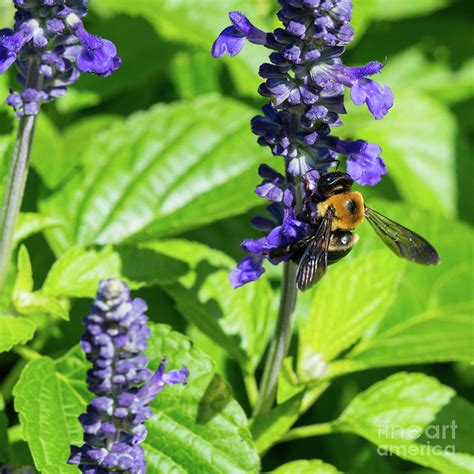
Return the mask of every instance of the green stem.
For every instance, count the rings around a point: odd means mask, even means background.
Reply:
[[[38,359],[42,357],[42,355],[37,352],[29,347],[28,346],[24,346],[18,345],[20,346],[17,346],[13,349],[16,354],[20,356],[23,360],[29,361]]]
[[[257,401],[258,395],[258,388],[257,383],[253,374],[245,374],[244,372],[243,377],[246,390],[249,401],[251,407],[254,407]]]
[[[261,384],[259,397],[254,412],[254,418],[260,417],[266,414],[273,406],[275,398],[279,372],[280,372],[284,359],[288,351],[292,333],[293,323],[293,314],[297,296],[297,291],[295,282],[297,266],[292,262],[287,262],[284,266],[279,310],[274,338],[267,357]]]
[[[330,423],[322,423],[295,428],[287,432],[280,440],[280,442],[288,441],[306,438],[310,437],[323,435],[335,432],[334,426]]]
[[[8,178],[6,184],[0,215],[0,294],[5,287],[11,261],[14,245],[14,235],[16,228],[17,221],[23,198],[28,172],[31,149],[37,117],[35,116],[24,116],[19,121],[17,136]],[[39,89],[42,79],[38,71],[38,63],[32,62],[29,69],[27,81],[27,88]]]

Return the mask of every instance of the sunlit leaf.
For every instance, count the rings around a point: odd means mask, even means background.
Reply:
[[[24,344],[33,338],[36,328],[36,326],[34,322],[28,318],[17,316],[0,315],[0,353],[8,351],[18,344]]]
[[[42,288],[44,294],[57,297],[91,297],[95,295],[99,281],[104,279],[116,277],[120,275],[120,265],[118,255],[110,248],[106,248],[101,251],[97,252],[93,250],[89,251],[81,247],[76,247],[71,249],[57,260],[51,269]]]
[[[58,223],[53,219],[45,217],[40,214],[36,213],[25,212],[20,214],[18,219],[17,224],[15,235],[15,242],[17,243],[27,238],[36,233],[40,232],[45,229],[52,227]]]
[[[299,349],[299,375],[305,379],[321,377],[327,369],[327,363],[352,345],[383,317],[396,295],[397,284],[404,270],[403,262],[392,257],[389,251],[381,250],[366,255],[362,255],[350,262],[344,261],[329,269],[328,273],[322,281],[317,285],[307,320],[299,329],[300,336]]]
[[[380,322],[342,361],[336,361],[331,370],[336,373],[381,366],[417,363],[455,361],[474,361],[474,350],[472,344],[472,336],[474,332],[474,320],[472,316],[474,309],[472,290],[474,279],[470,265],[474,242],[472,230],[465,225],[445,219],[435,214],[429,214],[409,206],[392,204],[376,201],[372,205],[383,213],[415,230],[431,240],[441,256],[442,264],[432,268],[408,264],[405,273],[399,282],[397,295],[384,318]],[[362,254],[383,245],[366,224],[360,230],[361,238],[356,251]],[[390,258],[396,261],[396,257],[389,253]]]
[[[445,473],[470,474],[474,468],[473,444],[469,442],[473,434],[471,421],[474,409],[470,404],[454,397],[454,390],[423,374],[411,373],[398,373],[374,385],[364,392],[355,397],[335,424],[336,429],[356,433],[379,446],[378,453],[382,455],[395,454],[403,458]]]
[[[62,252],[74,244],[83,244],[147,240],[180,232],[212,221],[243,212],[256,204],[258,200],[250,190],[258,180],[254,169],[265,155],[255,143],[248,126],[253,110],[241,104],[214,96],[206,96],[193,101],[169,106],[163,105],[133,116],[124,125],[118,125],[100,136],[88,149],[83,159],[86,167],[41,206],[45,215],[61,220],[62,227],[47,231],[51,243],[57,251]]]
[[[68,321],[69,315],[67,310],[58,299],[53,296],[46,294],[42,291],[33,291],[33,276],[30,258],[26,248],[23,244],[19,250],[18,254],[17,277],[13,288],[12,301],[15,309],[19,314],[26,315],[32,315],[40,313],[45,313],[57,316]]]

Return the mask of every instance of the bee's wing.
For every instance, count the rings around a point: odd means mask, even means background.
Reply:
[[[297,270],[296,279],[296,285],[299,291],[305,291],[311,287],[321,279],[325,275],[328,264],[328,250],[330,239],[334,212],[331,207],[323,218],[314,236],[311,240],[302,257]]]
[[[419,235],[366,206],[365,209],[365,215],[367,219],[376,232],[386,245],[398,256],[416,263],[426,265],[436,265],[440,263],[440,259],[437,252],[431,244]]]

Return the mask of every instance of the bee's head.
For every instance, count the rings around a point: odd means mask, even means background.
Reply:
[[[323,175],[318,179],[317,186],[318,192],[322,197],[327,198],[335,194],[338,194],[350,191],[352,187],[353,183],[353,179],[346,173],[336,171],[334,172],[330,172]]]

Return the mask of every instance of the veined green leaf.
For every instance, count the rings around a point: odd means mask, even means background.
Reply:
[[[185,364],[190,370],[189,383],[185,386],[167,387],[152,404],[154,415],[147,423],[148,435],[144,445],[149,473],[173,473],[202,472],[219,474],[224,473],[257,473],[259,466],[259,460],[252,442],[244,412],[233,398],[229,386],[214,371],[211,360],[204,354],[191,346],[189,339],[162,325],[154,325],[147,353],[150,359],[150,367],[156,368],[165,355],[175,368]],[[44,358],[28,363],[15,389],[15,408],[19,413],[24,435],[28,443],[38,469],[49,474],[76,472],[77,468],[65,464],[69,454],[71,444],[82,445],[82,431],[77,417],[83,412],[91,397],[86,388],[85,380],[87,365],[81,352],[77,347],[57,362]]]
[[[9,351],[15,346],[19,344],[24,344],[33,338],[36,328],[36,326],[34,322],[28,318],[16,316],[0,315],[0,353]]]
[[[395,454],[403,458],[444,473],[455,474],[470,474],[474,468],[474,459],[472,445],[469,441],[474,433],[471,422],[474,411],[473,406],[455,397],[454,390],[441,384],[435,379],[422,374],[412,373],[398,373],[376,384],[354,398],[342,415],[334,424],[337,430],[353,432],[379,446],[378,451],[379,455]]]
[[[49,241],[60,254],[74,244],[136,242],[178,233],[197,226],[243,212],[256,204],[258,200],[249,190],[258,180],[254,167],[266,156],[255,144],[248,123],[254,110],[236,102],[214,96],[204,96],[192,102],[157,106],[148,111],[136,114],[127,121],[102,134],[88,149],[84,157],[85,167],[60,190],[42,204],[43,214],[61,220],[61,227],[48,230]]]
[[[81,247],[74,247],[67,252],[56,261],[48,274],[42,289],[44,294],[57,297],[91,297],[95,295],[100,280],[109,278],[118,277],[120,274],[120,263],[118,255],[114,253],[111,247],[105,248],[98,252],[91,250],[89,251]]]
[[[326,373],[328,363],[363,336],[372,326],[382,318],[396,295],[397,284],[404,270],[404,263],[394,258],[387,249],[359,256],[351,262],[345,261],[330,269],[325,277],[317,286],[311,306],[309,318],[300,326],[299,357],[298,374],[306,380],[320,377]]]
[[[58,299],[53,296],[46,294],[42,291],[33,291],[33,277],[31,264],[29,255],[26,248],[23,244],[19,249],[18,258],[18,270],[16,280],[13,288],[12,301],[16,311],[20,314],[25,315],[31,315],[39,313],[45,313],[57,316],[68,321],[69,315],[67,310]]]
[[[376,201],[369,204],[391,218],[415,230],[432,241],[431,236],[436,236],[434,244],[441,256],[442,264],[432,268],[409,264],[405,273],[399,284],[397,296],[381,321],[343,360],[334,362],[329,373],[337,374],[374,367],[405,364],[453,361],[474,361],[474,350],[471,337],[474,333],[474,304],[472,290],[474,278],[470,264],[474,240],[472,230],[467,226],[409,206]],[[356,251],[363,254],[383,244],[366,224],[360,230],[361,238]]]

